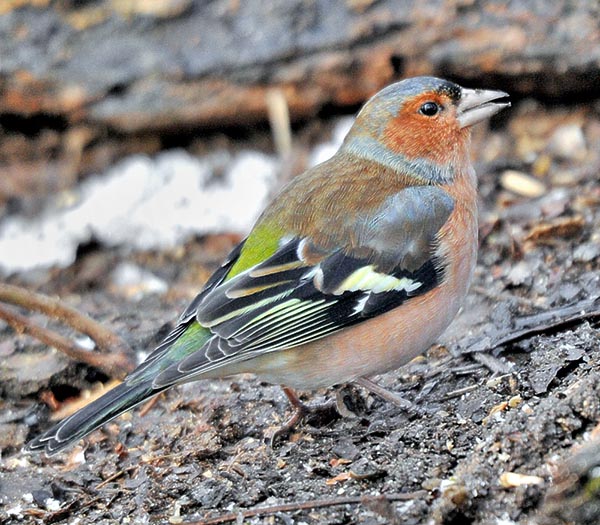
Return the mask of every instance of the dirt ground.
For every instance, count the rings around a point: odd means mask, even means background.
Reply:
[[[170,390],[152,405],[125,415],[92,434],[84,444],[52,458],[22,453],[23,443],[51,425],[57,410],[67,410],[110,378],[0,324],[0,448],[0,523],[69,524],[149,523],[415,524],[478,525],[599,523],[600,413],[600,301],[600,114],[593,104],[566,107],[518,100],[511,110],[474,132],[474,154],[481,187],[480,259],[467,304],[439,344],[401,369],[379,378],[379,383],[414,403],[417,410],[407,412],[353,385],[340,390],[345,416],[330,414],[303,422],[290,437],[270,446],[265,437],[291,414],[281,389],[246,377],[196,383]],[[193,240],[174,252],[133,254],[94,245],[82,250],[75,264],[66,269],[12,276],[9,281],[54,295],[96,319],[127,340],[136,351],[148,351],[158,341],[236,240],[230,236],[210,236]],[[135,300],[130,291],[109,286],[106,270],[127,259],[170,282],[169,292]],[[310,403],[336,398],[334,390],[302,395]],[[314,129],[297,130],[299,144],[313,140]]]

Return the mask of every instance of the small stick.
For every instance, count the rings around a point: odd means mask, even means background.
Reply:
[[[146,415],[156,404],[158,401],[163,395],[164,394],[159,394],[159,395],[152,397],[150,400],[143,404],[141,409],[139,412],[139,416],[142,417]]]
[[[406,501],[426,496],[428,492],[424,490],[407,493],[401,493],[373,496],[342,497],[318,500],[313,500],[255,508],[237,513],[231,513],[216,517],[198,521],[184,522],[184,525],[219,525],[224,523],[238,520],[239,515],[244,519],[267,514],[274,514],[282,512],[292,512],[300,510],[308,510],[333,506],[362,504],[367,505],[375,503],[382,500],[387,501]]]
[[[103,371],[112,377],[124,376],[127,370],[132,370],[132,365],[131,360],[124,353],[114,353],[108,354],[91,352],[81,347],[71,340],[57,333],[42,327],[34,323],[28,318],[0,304],[0,318],[6,321],[18,333],[29,335],[48,345],[53,347],[75,360],[88,364]]]
[[[353,382],[361,386],[385,400],[405,410],[411,411],[415,411],[415,405],[411,402],[382,387],[366,377],[362,377],[355,380]]]
[[[114,473],[104,480],[98,484],[95,488],[95,490],[99,490],[111,482],[117,479],[126,473],[139,468],[139,465],[135,464],[137,465],[132,465],[124,469]]]
[[[485,351],[488,352],[504,345],[517,342],[534,336],[540,334],[556,331],[562,328],[588,320],[596,319],[600,317],[600,297],[589,300],[585,300],[578,303],[562,307],[525,317],[516,319],[515,325],[524,327],[516,330],[513,328],[495,335],[489,346]],[[469,354],[469,348],[467,348],[462,354]],[[473,346],[480,342],[476,342]]]
[[[441,400],[445,401],[453,398],[462,396],[464,394],[472,391],[478,388],[480,386],[475,384],[476,385],[471,385],[449,392],[442,396]]]
[[[107,329],[96,321],[57,299],[16,286],[0,282],[0,301],[23,307],[29,310],[37,311],[66,324],[76,330],[87,335],[95,341],[97,345],[105,351],[120,352],[131,352],[129,345],[113,332]]]
[[[39,327],[24,317],[15,312],[2,308],[0,317],[3,318],[17,330],[28,334],[76,359],[101,369],[114,377],[122,377],[135,368],[133,360],[129,357],[132,353],[129,345],[114,333],[92,319],[58,300],[20,287],[0,282],[0,301],[22,307],[33,311],[37,311],[66,324],[76,330],[89,336],[104,351],[104,355],[88,352],[69,340],[47,329]],[[109,354],[111,363],[107,364],[106,359]]]
[[[292,133],[290,121],[289,109],[284,92],[280,89],[272,89],[266,93],[266,103],[268,115],[274,141],[278,155],[283,160],[288,158],[292,150]]]

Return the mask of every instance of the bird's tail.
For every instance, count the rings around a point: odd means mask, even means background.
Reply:
[[[152,388],[152,381],[145,381],[135,384],[122,383],[91,403],[28,443],[27,449],[31,451],[44,449],[48,456],[53,455],[84,437],[105,423],[162,391],[164,388],[158,389]]]

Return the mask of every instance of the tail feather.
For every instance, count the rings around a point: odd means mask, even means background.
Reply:
[[[164,388],[158,389],[152,388],[151,381],[131,385],[126,382],[122,383],[91,403],[28,443],[27,449],[31,451],[45,449],[46,455],[51,456],[86,436],[96,429],[149,398],[161,392]]]

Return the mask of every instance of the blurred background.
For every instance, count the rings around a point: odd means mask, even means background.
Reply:
[[[165,425],[188,437],[179,447],[204,473],[191,496],[171,471],[172,493],[162,502],[147,503],[151,490],[163,487],[165,471],[144,471],[145,503],[134,508],[128,495],[137,481],[139,454],[113,451],[126,439],[117,430],[94,445],[97,458],[86,466],[93,480],[61,474],[59,485],[47,486],[58,474],[44,459],[21,460],[21,444],[96,385],[108,384],[111,373],[73,362],[40,342],[13,331],[0,318],[0,448],[5,464],[0,467],[0,521],[66,522],[77,507],[65,485],[85,490],[84,501],[108,501],[107,488],[119,491],[113,518],[167,519],[176,524],[181,509],[199,519],[207,511],[288,499],[283,477],[308,499],[327,495],[426,489],[436,497],[402,510],[349,507],[301,517],[309,523],[395,523],[396,517],[410,515],[413,523],[441,523],[532,523],[598,523],[598,505],[590,511],[590,499],[564,500],[576,489],[550,484],[552,475],[572,479],[566,466],[557,474],[551,455],[582,444],[577,438],[593,431],[600,414],[597,401],[598,304],[593,302],[600,294],[600,8],[596,0],[117,0],[0,0],[0,281],[56,297],[104,324],[127,341],[138,360],[157,343],[230,249],[241,240],[272,195],[290,178],[334,154],[362,103],[386,84],[414,75],[436,75],[472,88],[500,89],[509,92],[513,106],[474,130],[473,155],[480,182],[480,257],[468,305],[434,352],[387,380],[389,387],[430,403],[431,419],[409,429],[405,413],[387,418],[382,430],[371,432],[373,423],[343,422],[311,449],[309,439],[274,453],[257,446],[263,431],[286,407],[276,389],[254,390],[252,380],[199,388],[205,456],[198,452],[197,433],[177,392],[160,415],[141,417],[138,441],[155,432],[153,445],[171,447]],[[493,353],[511,333],[537,323],[546,336],[516,343],[508,357]],[[321,455],[363,462],[352,472],[367,472],[364,478],[340,477],[346,463],[315,465]],[[95,344],[36,312],[30,319],[92,348]],[[567,319],[565,308],[588,315],[562,329],[546,330],[550,319]],[[88,523],[101,522],[105,507],[90,503],[85,515]],[[597,462],[594,452],[576,465],[583,480]],[[241,403],[242,418],[205,400],[216,397],[229,408]],[[531,473],[534,478],[499,478],[503,471]],[[241,456],[243,476],[229,467]],[[414,458],[403,466],[393,463],[400,455]],[[373,438],[385,453],[372,456]],[[63,473],[82,463],[71,457]],[[474,456],[473,442],[488,444]],[[529,409],[540,425],[532,432]],[[101,484],[99,496],[85,487]],[[118,482],[103,484],[119,471]],[[277,473],[259,484],[266,471]],[[448,372],[448,362],[463,372]]]
[[[5,0],[0,6],[0,269],[4,275],[35,268],[64,267],[75,261],[77,251],[108,246],[139,250],[173,248],[196,236],[217,233],[245,233],[278,184],[334,152],[350,122],[338,121],[342,115],[353,115],[363,101],[388,83],[409,76],[429,74],[448,78],[468,86],[503,89],[511,94],[515,109],[498,116],[491,128],[503,129],[475,147],[476,160],[491,165],[496,176],[509,169],[533,176],[528,196],[540,196],[548,187],[576,182],[582,174],[563,169],[566,161],[596,160],[597,122],[589,119],[600,78],[596,2],[494,1],[276,1],[117,0]]]

